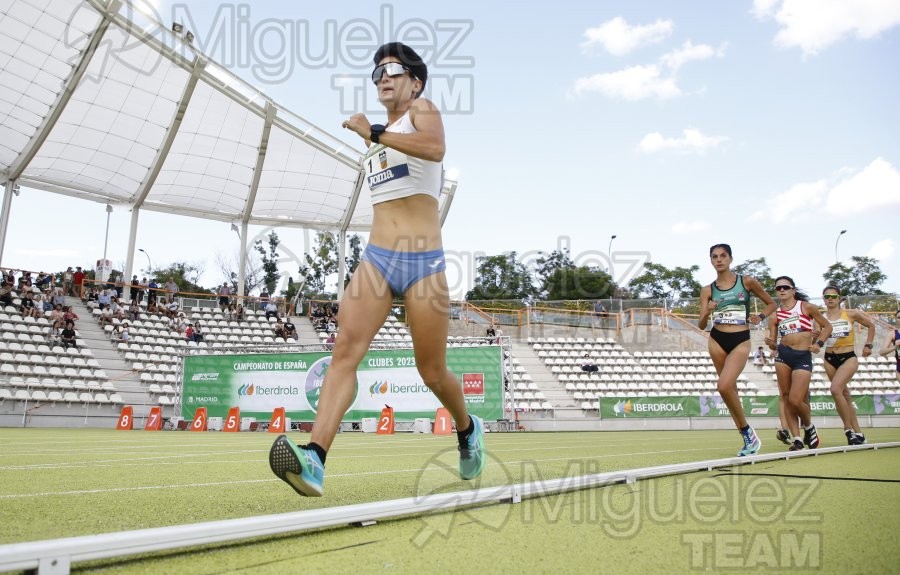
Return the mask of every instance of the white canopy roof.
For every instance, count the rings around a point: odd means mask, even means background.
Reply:
[[[368,230],[373,212],[361,168],[362,153],[282,107],[193,48],[158,21],[140,12],[141,3],[125,0],[0,0],[0,185],[12,180],[22,185],[94,201],[245,224],[291,226],[333,230]],[[446,216],[456,184],[446,180],[441,197],[442,216]]]

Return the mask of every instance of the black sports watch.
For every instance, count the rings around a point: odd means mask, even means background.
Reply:
[[[867,343],[863,346],[864,348],[873,349],[873,344],[871,343]]]
[[[379,124],[372,124],[371,127],[370,141],[376,144],[380,144],[379,140],[381,135],[385,133],[386,129],[386,126]]]
[[[819,347],[821,348],[825,346],[825,342],[821,340],[816,340],[815,344]]]

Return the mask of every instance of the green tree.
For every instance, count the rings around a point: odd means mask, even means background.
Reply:
[[[361,248],[362,237],[358,234],[353,234],[348,238],[349,250],[349,255],[345,256],[345,264],[346,268],[344,281],[345,285],[349,282],[352,275],[358,267],[361,260],[362,246]]]
[[[509,252],[505,254],[490,256],[479,256],[477,260],[478,264],[474,288],[466,294],[466,300],[519,299],[534,297],[537,291],[532,283],[532,278],[526,267],[518,261],[516,252]]]
[[[644,272],[630,281],[629,287],[635,295],[648,298],[680,300],[699,296],[701,285],[692,275],[699,270],[698,264],[689,268],[677,267],[670,269],[660,264],[649,262],[644,267]]]
[[[740,264],[733,267],[732,271],[737,274],[751,276],[759,281],[767,293],[774,293],[774,288],[775,282],[765,257],[755,259],[750,259]]]
[[[279,255],[277,249],[279,242],[279,238],[274,230],[267,235],[268,243],[268,251],[263,245],[262,240],[257,240],[254,246],[256,251],[260,254],[263,277],[262,283],[264,287],[269,294],[274,294],[276,289],[277,283],[281,276],[278,270],[278,259]]]
[[[564,270],[574,270],[576,267],[570,256],[568,248],[563,250],[555,250],[548,255],[541,253],[541,257],[535,260],[535,268],[534,275],[539,287],[538,295],[546,300],[565,299],[551,296],[551,281],[559,286],[561,278],[566,274],[560,272]]]
[[[174,280],[179,289],[179,292],[200,293],[214,293],[215,291],[201,286],[197,283],[205,268],[200,264],[191,264],[184,262],[173,262],[167,266],[153,270],[151,274],[152,278],[156,280],[160,287],[163,287],[170,277]]]
[[[823,275],[827,284],[836,285],[841,289],[842,295],[882,295],[886,294],[879,287],[887,278],[880,268],[876,259],[863,256],[852,256],[852,265],[848,267],[840,263],[832,264]]]
[[[337,294],[325,290],[329,276],[337,273],[338,250],[335,236],[329,232],[319,231],[316,235],[312,254],[308,253],[304,255],[306,263],[300,266],[299,271],[301,278],[305,283],[302,292],[305,298],[329,298]]]
[[[557,268],[545,281],[545,297],[548,301],[610,298],[614,292],[616,287],[610,275],[601,268],[593,266],[581,266],[576,268]]]

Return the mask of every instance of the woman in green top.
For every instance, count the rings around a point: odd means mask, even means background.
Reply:
[[[716,244],[710,248],[710,260],[717,273],[716,281],[701,289],[699,328],[704,330],[711,315],[713,323],[708,343],[708,350],[718,375],[717,390],[725,403],[744,442],[744,447],[738,452],[738,456],[752,455],[758,452],[762,442],[746,420],[737,389],[737,380],[746,365],[750,350],[750,324],[756,325],[775,311],[777,306],[758,281],[752,277],[739,275],[731,271],[730,266],[733,260],[731,247],[726,244]],[[767,304],[764,313],[751,316],[749,309],[751,293]]]

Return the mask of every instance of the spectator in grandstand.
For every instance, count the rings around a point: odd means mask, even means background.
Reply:
[[[175,319],[179,312],[179,306],[177,302],[171,300],[164,308],[164,312],[167,317],[171,320]]]
[[[176,294],[179,290],[177,285],[172,276],[170,276],[165,284],[166,300],[169,303],[173,302]]]
[[[148,304],[146,310],[147,314],[151,314],[156,315],[162,313],[158,307],[155,298],[153,301],[149,301],[149,295],[148,298]]]
[[[326,332],[331,333],[336,331],[337,330],[337,326],[336,322],[332,319],[331,319],[326,323],[325,330]]]
[[[258,304],[258,310],[266,310],[267,304],[268,306],[270,296],[266,288],[263,289],[259,297]]]
[[[278,310],[277,306],[274,301],[268,301],[265,307],[265,317],[267,321],[272,317],[278,318],[279,316]]]
[[[158,307],[158,292],[159,286],[154,277],[150,281],[148,285],[148,308],[151,304],[155,307]]]
[[[285,339],[292,338],[290,339],[298,340],[298,332],[296,331],[296,327],[291,321],[289,317],[287,317],[284,325]]]
[[[194,331],[193,335],[194,341],[198,344],[202,342],[204,337],[203,328],[200,321],[196,320],[194,323]]]
[[[37,318],[42,312],[42,306],[39,313],[34,300],[30,288],[22,295],[19,308],[23,319],[27,317]]]
[[[121,328],[119,336],[119,342],[126,342],[130,341],[130,329],[129,325],[126,321],[125,323],[121,324]]]
[[[231,289],[227,282],[223,282],[222,286],[218,289],[218,293],[219,297],[218,300],[220,309],[223,313],[229,308],[231,292]]]
[[[77,266],[75,271],[73,275],[73,293],[67,292],[66,295],[82,297],[84,282],[86,275],[82,270],[81,266]]]
[[[599,368],[595,362],[590,358],[590,353],[584,353],[581,368],[585,372],[598,372]]]
[[[64,348],[68,349],[70,347],[77,347],[76,334],[74,327],[74,323],[71,321],[66,321],[65,326],[61,333],[60,342]]]
[[[110,305],[111,298],[110,291],[106,289],[102,289],[99,293],[97,299],[98,306],[101,311]]]
[[[757,280],[749,276],[742,276],[732,272],[730,267],[733,260],[731,247],[726,244],[716,244],[709,249],[710,261],[717,274],[715,281],[700,290],[700,314],[698,326],[701,330],[705,329],[711,315],[713,324],[708,341],[708,350],[718,376],[717,389],[728,409],[743,440],[743,447],[738,453],[738,457],[756,454],[761,446],[761,441],[746,419],[737,388],[737,380],[746,365],[750,350],[750,324],[757,324],[774,312],[776,305]],[[752,294],[767,304],[764,313],[750,316],[750,301]]]
[[[65,304],[65,297],[63,288],[57,287],[53,288],[51,302],[54,307]]]
[[[858,361],[855,351],[855,323],[866,327],[866,341],[861,352],[863,357],[868,357],[872,352],[875,333],[875,324],[863,311],[852,309],[842,309],[840,291],[838,287],[830,284],[822,291],[826,309],[823,315],[830,323],[832,327],[831,336],[825,341],[824,368],[831,383],[830,390],[835,402],[836,411],[841,418],[849,445],[865,444],[866,439],[859,426],[848,385],[858,369]],[[820,337],[817,326],[813,333],[816,338]]]
[[[98,319],[99,325],[102,327],[113,324],[113,310],[111,306],[108,306],[102,309]]]
[[[52,275],[46,274],[42,271],[40,271],[34,285],[42,291],[44,291],[50,288],[52,284]]]
[[[607,311],[601,300],[597,300],[593,305],[594,327],[602,327],[603,318],[606,318],[608,315]]]
[[[280,318],[278,318],[273,326],[273,333],[276,338],[281,337],[286,343],[287,339],[285,333],[284,324]]]
[[[7,306],[14,306],[14,303],[12,295],[14,282],[9,276],[5,276],[0,287],[0,304]]]
[[[130,285],[130,290],[131,304],[139,306],[143,296],[143,286],[137,276],[138,275],[133,275]]]
[[[238,304],[234,311],[233,318],[234,321],[241,322],[244,320],[244,309],[242,304]]]
[[[775,359],[775,369],[784,410],[784,420],[792,437],[790,451],[819,447],[819,439],[816,428],[812,423],[808,398],[809,386],[813,367],[812,354],[818,354],[825,344],[822,338],[829,338],[833,327],[816,306],[808,302],[808,296],[796,289],[793,279],[787,276],[779,276],[775,281],[775,288],[779,301],[776,316],[777,321],[769,323],[769,335],[764,342],[777,352]],[[813,321],[821,327],[819,339],[813,339]],[[799,433],[800,426],[804,432],[802,440]]]
[[[892,351],[895,355],[896,365],[896,376],[899,383],[900,381],[900,329],[896,329],[898,327],[900,327],[900,309],[895,314],[895,331],[887,339],[884,347],[878,352],[882,356],[889,355]]]
[[[50,321],[52,327],[60,330],[64,327],[65,317],[65,313],[61,304],[57,304],[51,312],[49,321]]]
[[[460,478],[470,480],[481,474],[485,463],[483,420],[469,415],[458,378],[447,369],[446,357],[450,307],[437,198],[441,188],[441,163],[446,148],[440,110],[428,100],[419,98],[426,85],[427,66],[411,48],[399,43],[389,43],[375,51],[373,79],[388,116],[388,125],[372,125],[363,113],[354,114],[342,124],[370,143],[372,156],[365,165],[374,208],[369,242],[345,291],[340,310],[341,342],[335,342],[331,363],[324,377],[310,444],[299,447],[282,434],[270,450],[270,465],[274,473],[302,495],[322,495],[326,454],[356,393],[356,370],[380,327],[385,323],[395,297],[404,297],[418,374],[456,421]]]
[[[137,321],[140,319],[141,309],[140,305],[136,302],[133,301],[129,308],[128,313],[128,317],[130,321]]]
[[[188,324],[187,320],[184,313],[180,312],[176,317],[170,320],[172,327],[174,331],[180,334],[184,334],[187,328]]]
[[[74,286],[74,274],[73,269],[70,265],[63,273],[62,279],[64,292],[68,295],[75,295]]]
[[[42,316],[47,312],[52,311],[53,307],[51,289],[47,288],[43,294],[37,294],[40,296]]]
[[[488,338],[492,339],[496,337],[496,329],[493,323],[486,328],[485,333],[485,337]]]
[[[753,361],[754,365],[761,366],[765,366],[767,363],[767,356],[762,346],[759,346],[753,357]]]
[[[68,322],[71,321],[74,325],[74,322],[80,319],[71,306],[64,306],[64,320]]]

